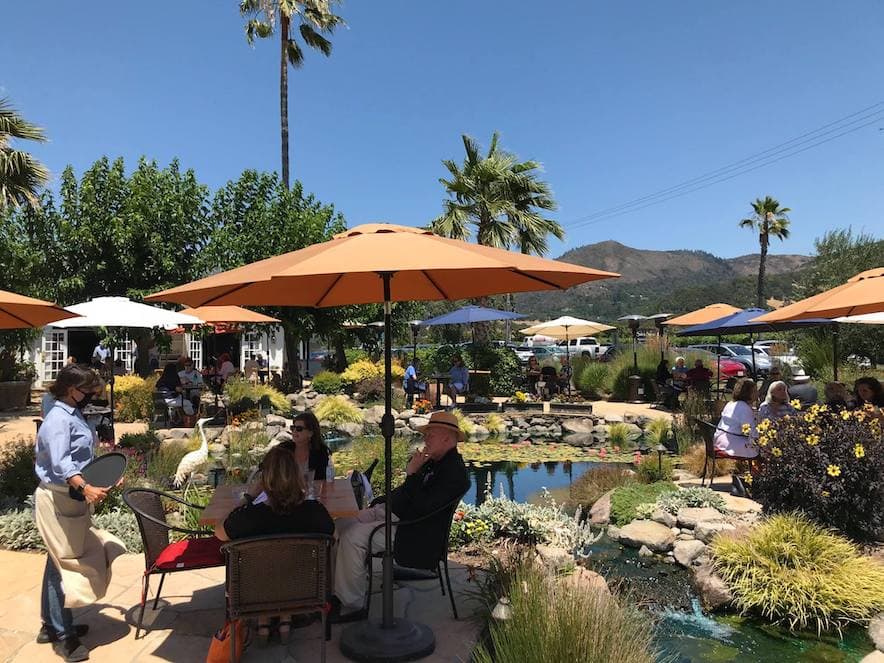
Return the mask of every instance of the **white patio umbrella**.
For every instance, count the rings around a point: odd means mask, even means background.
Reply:
[[[880,325],[884,325],[884,312],[879,312],[877,313],[871,313],[835,318],[835,321],[839,323],[858,324]]]
[[[79,316],[49,323],[49,326],[60,328],[95,327],[172,328],[188,325],[203,325],[205,321],[197,317],[133,301],[125,297],[100,297],[65,308]],[[111,391],[110,398],[111,420],[113,422],[114,406],[114,376],[111,370],[110,381]],[[114,351],[111,347],[111,358]]]
[[[552,320],[543,322],[521,330],[520,333],[528,336],[539,334],[555,338],[562,338],[566,340],[566,355],[570,360],[569,342],[570,336],[581,336],[597,334],[614,329],[615,327],[601,323],[568,316],[563,316]]]

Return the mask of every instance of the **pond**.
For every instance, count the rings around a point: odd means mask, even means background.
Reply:
[[[502,493],[512,501],[533,502],[542,498],[544,488],[548,490],[559,503],[567,497],[572,479],[576,479],[590,469],[601,464],[597,462],[577,462],[563,461],[527,463],[503,461],[499,462],[467,462],[472,485],[463,501],[478,506],[484,502],[490,490],[493,495],[498,496]]]

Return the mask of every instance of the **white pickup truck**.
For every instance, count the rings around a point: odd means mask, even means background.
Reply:
[[[599,343],[596,337],[577,337],[568,339],[567,344],[571,356],[581,356],[584,352],[588,352],[591,357],[597,359],[610,347]],[[556,344],[564,351],[567,342],[563,340]]]

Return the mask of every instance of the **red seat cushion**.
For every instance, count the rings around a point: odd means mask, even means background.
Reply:
[[[223,555],[220,549],[222,542],[214,536],[203,538],[185,539],[171,544],[165,548],[154,563],[153,571],[171,571],[224,565]]]

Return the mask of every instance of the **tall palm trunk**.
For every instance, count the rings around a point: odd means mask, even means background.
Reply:
[[[280,12],[280,42],[281,46],[280,57],[280,89],[281,149],[282,179],[286,189],[290,189],[289,168],[289,134],[288,111],[288,66],[287,49],[289,38],[290,19],[284,12]]]
[[[760,235],[760,258],[758,275],[757,294],[757,302],[756,304],[758,308],[764,308],[765,304],[764,295],[764,283],[766,267],[766,260],[768,248],[768,235],[764,233]]]

